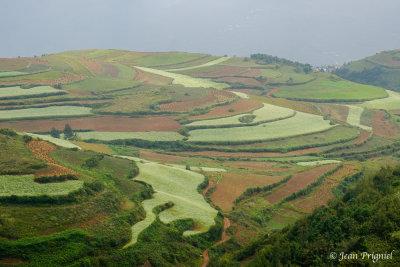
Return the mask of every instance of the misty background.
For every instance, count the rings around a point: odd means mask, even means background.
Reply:
[[[396,0],[205,0],[198,1],[184,0],[0,0],[0,57],[31,56],[77,49],[108,48],[138,51],[179,51],[207,53],[216,55],[247,56],[253,53],[265,53],[315,65],[340,64],[374,54],[383,50],[396,49],[400,48],[400,1]]]

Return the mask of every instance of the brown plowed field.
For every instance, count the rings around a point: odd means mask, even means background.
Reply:
[[[262,75],[260,70],[258,69],[250,69],[240,74],[240,76],[254,77],[258,77]]]
[[[0,71],[15,71],[20,70],[24,68],[28,65],[28,62],[26,58],[0,58]]]
[[[359,144],[363,142],[368,139],[371,135],[372,133],[369,132],[365,130],[361,130],[361,132],[360,136],[353,140],[355,141],[352,141],[356,144]]]
[[[239,75],[249,70],[247,68],[235,66],[226,66],[224,67],[219,69],[212,72],[196,74],[193,74],[190,76],[195,77],[213,77],[232,76]]]
[[[323,114],[326,115],[330,114],[332,118],[344,121],[346,121],[348,116],[349,108],[346,106],[339,105],[335,104],[315,104],[316,106],[320,108]]]
[[[105,103],[113,101],[109,99],[104,99],[102,100],[91,100],[73,101],[64,101],[63,100],[62,105],[67,104],[81,104],[81,106],[85,106],[86,104]],[[38,103],[30,105],[28,105],[34,107],[36,106],[51,105],[55,106],[60,105],[60,102],[49,102],[45,103]],[[0,104],[0,109],[17,108],[26,108],[26,105],[11,105],[1,106],[1,102]]]
[[[145,159],[152,160],[163,163],[175,163],[181,161],[187,160],[187,158],[185,157],[170,155],[157,153],[146,150],[142,150],[141,148],[140,153],[140,157]]]
[[[291,195],[291,194],[300,190],[313,182],[325,173],[335,168],[336,167],[335,163],[330,165],[325,165],[319,166],[309,170],[296,174],[286,183],[281,187],[279,189],[275,190],[264,198],[270,202],[270,203],[274,204],[283,199]]]
[[[120,71],[120,69],[114,65],[110,63],[105,62],[101,64],[103,65],[102,66],[109,75],[114,78],[117,78]]]
[[[206,156],[227,157],[276,157],[295,156],[307,154],[312,153],[316,153],[320,152],[320,150],[316,148],[311,148],[307,149],[299,150],[288,152],[289,153],[267,152],[262,152],[258,153],[252,152],[228,152],[212,151],[208,151],[186,152],[178,152],[175,154],[190,155],[202,155]]]
[[[77,175],[78,173],[75,171],[63,166],[59,165],[50,155],[56,148],[56,146],[45,141],[37,141],[33,140],[35,141],[30,141],[27,145],[30,149],[31,150],[34,157],[45,160],[47,164],[53,167],[51,170],[44,171],[35,173],[35,177],[48,176],[62,175],[69,174],[73,174]]]
[[[203,97],[193,100],[181,102],[174,102],[162,104],[160,106],[161,111],[183,112],[192,110],[196,108],[202,108],[216,104],[220,104],[232,101],[235,99],[236,95],[228,91],[219,90],[213,89],[208,89],[208,93],[207,96]]]
[[[260,171],[275,171],[279,172],[286,171],[288,170],[286,168],[276,167],[273,166],[277,163],[267,162],[247,161],[228,161],[230,162],[218,163],[219,166],[227,166],[236,168],[240,168],[253,170]]]
[[[211,197],[212,202],[216,205],[220,207],[224,211],[230,211],[233,205],[233,201],[244,192],[247,188],[251,188],[265,186],[270,184],[275,183],[283,179],[283,176],[273,176],[254,174],[242,174],[230,172],[225,172],[227,173],[222,173],[224,179],[218,184],[217,182],[216,188]]]
[[[243,113],[247,113],[259,108],[263,106],[261,102],[245,99],[239,99],[239,100],[233,103],[228,105],[218,106],[211,109],[208,113],[200,115],[190,117],[189,119],[192,120],[201,120],[215,118],[231,116]],[[233,112],[229,112],[230,108],[231,109],[235,110]]]
[[[215,79],[215,81],[220,82],[234,83],[238,83],[242,84],[246,86],[262,86],[262,84],[257,80],[253,78],[239,77],[225,77],[221,78]]]
[[[26,84],[32,84],[49,85],[64,84],[71,83],[82,80],[86,78],[86,76],[68,73],[62,73],[61,77],[57,79],[49,80],[28,80],[8,81],[2,81],[1,80],[0,85],[14,85],[19,84],[17,85]]]
[[[374,134],[389,138],[395,139],[400,137],[400,130],[398,126],[392,123],[388,120],[384,118],[386,114],[383,110],[377,110],[373,118],[372,129],[373,127],[373,132]]]
[[[69,123],[72,129],[89,129],[99,131],[107,131],[130,132],[153,131],[178,131],[181,125],[175,120],[176,116],[152,116],[135,118],[125,117],[101,116],[102,117],[83,118],[79,118],[64,120],[33,120],[13,122],[0,122],[0,127],[6,127],[11,128],[17,131],[32,132],[41,132],[50,131],[54,127],[60,130],[64,130],[65,124]]]

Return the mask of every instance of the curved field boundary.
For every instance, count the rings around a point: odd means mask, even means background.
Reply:
[[[214,82],[208,79],[193,78],[189,76],[181,74],[172,73],[162,70],[155,69],[143,67],[136,66],[134,67],[143,71],[148,72],[166,77],[174,79],[173,80],[172,84],[178,84],[182,85],[186,87],[200,87],[209,88],[224,89],[229,87],[229,85],[224,83],[220,83]]]
[[[186,236],[201,233],[208,231],[211,226],[215,224],[214,219],[218,212],[208,204],[197,190],[198,185],[204,181],[204,176],[194,172],[178,168],[147,161],[145,162],[137,158],[123,157],[136,161],[141,173],[134,180],[142,181],[151,185],[156,192],[151,199],[142,201],[146,212],[146,218],[132,227],[132,239],[125,247],[132,245],[136,242],[140,233],[150,225],[155,220],[156,216],[152,210],[159,205],[172,201],[175,205],[171,208],[163,211],[158,216],[163,223],[169,223],[176,220],[192,218],[196,225],[195,230],[188,230],[182,234]]]
[[[367,101],[359,105],[360,106],[367,108],[377,109],[394,110],[400,109],[400,93],[389,90],[385,90],[389,97],[368,101]]]
[[[72,117],[88,115],[92,115],[91,108],[86,107],[70,106],[49,106],[51,107],[35,108],[20,109],[10,110],[0,110],[0,120],[21,119],[35,118],[54,117]]]
[[[370,132],[372,131],[372,128],[368,126],[362,125],[361,124],[360,119],[361,121],[361,116],[364,110],[364,108],[358,106],[348,105],[346,106],[349,108],[349,112],[347,117],[346,122],[350,124],[351,125],[355,126]]]
[[[249,98],[248,94],[240,92],[234,91],[229,91],[231,92],[238,96],[239,98],[244,99],[249,99]]]
[[[314,161],[302,162],[297,162],[297,165],[304,166],[315,166],[329,164],[337,163],[341,163],[341,161],[335,160],[322,160],[318,161]]]
[[[229,57],[221,57],[221,58],[205,63],[200,65],[188,67],[172,69],[168,69],[164,71],[180,71],[194,69],[199,68],[212,66],[223,62],[231,58]]]
[[[13,195],[18,196],[39,196],[43,195],[54,196],[63,196],[67,195],[72,192],[79,190],[83,185],[83,181],[71,180],[63,182],[40,184],[34,182],[34,175],[24,175],[22,176],[0,176],[0,197],[9,197]]]
[[[49,135],[44,135],[29,133],[22,133],[32,137],[41,139],[59,146],[62,147],[68,148],[72,148],[81,149],[80,147],[68,141],[63,139],[55,138]]]
[[[264,103],[262,108],[255,110],[251,113],[237,115],[229,117],[217,119],[196,121],[189,124],[185,125],[188,129],[205,128],[233,127],[242,126],[251,126],[258,125],[262,123],[270,122],[280,120],[287,119],[293,116],[297,113],[294,110],[286,108]],[[254,115],[256,116],[252,122],[248,123],[243,123],[239,121],[240,118],[247,115]]]
[[[266,140],[270,140],[280,138],[301,135],[310,133],[323,131],[333,127],[329,121],[323,119],[323,117],[316,115],[299,112],[297,112],[296,115],[290,118],[262,124],[254,126],[227,128],[207,129],[194,130],[189,132],[190,136],[188,141],[192,142],[205,143],[236,143]]]

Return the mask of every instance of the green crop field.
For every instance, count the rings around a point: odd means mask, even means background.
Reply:
[[[389,90],[386,90],[388,97],[386,98],[378,99],[364,102],[358,106],[375,109],[396,110],[400,110],[400,93]]]
[[[11,82],[15,82],[25,80],[23,81],[30,80],[49,80],[61,78],[62,72],[58,71],[50,70],[52,71],[49,71],[38,73],[26,75],[17,76],[13,77],[0,77],[0,81]]]
[[[66,195],[79,189],[83,187],[83,181],[76,181],[78,180],[53,183],[41,184],[34,182],[34,176],[30,175],[14,176],[7,175],[5,176],[0,176],[0,197],[6,197],[14,195],[19,196],[39,196],[41,195],[58,196]]]
[[[335,76],[319,75],[317,79],[304,85],[282,86],[278,91],[274,93],[275,96],[280,97],[294,99],[321,100],[319,101],[339,100],[343,100],[347,101],[352,100],[363,100],[387,97],[387,94],[384,89],[379,87],[359,84],[341,79]]]
[[[214,82],[209,79],[192,78],[192,77],[185,75],[181,74],[171,73],[166,71],[154,69],[142,67],[137,67],[137,68],[147,72],[152,73],[163,76],[174,79],[173,80],[173,84],[180,84],[186,87],[200,87],[209,88],[224,89],[230,87],[227,84]]]
[[[165,70],[168,71],[181,71],[194,69],[206,67],[213,66],[221,63],[231,58],[229,57],[223,57],[216,59],[200,65],[187,67],[172,69]]]
[[[71,117],[87,115],[91,115],[91,108],[86,107],[72,106],[50,106],[52,107],[36,108],[19,109],[11,110],[0,110],[0,120],[20,119],[29,118],[55,117]]]
[[[246,115],[252,114],[256,116],[251,123],[258,123],[287,118],[292,116],[296,113],[294,110],[269,104],[264,103],[263,107],[254,111],[251,113],[242,114],[224,118],[208,120],[203,120],[194,122],[186,125],[189,126],[211,126],[234,125],[243,125],[243,123],[239,121],[240,118]]]
[[[350,124],[351,125],[356,126],[368,131],[372,131],[372,128],[361,124],[361,117],[364,110],[364,108],[358,106],[348,105],[349,109],[349,111],[346,122]]]
[[[6,72],[0,72],[0,77],[4,77],[19,76],[29,74],[25,72],[13,71],[8,71]]]
[[[80,147],[72,143],[67,140],[56,138],[53,137],[49,135],[45,135],[29,133],[23,133],[30,136],[34,138],[38,138],[49,142],[61,147],[70,148],[74,148],[81,149]]]
[[[69,84],[63,87],[67,90],[79,90],[102,91],[107,91],[126,88],[130,88],[135,86],[138,85],[138,82],[125,80],[105,78],[91,78],[89,79],[88,79]]]
[[[149,55],[139,58],[136,60],[136,64],[141,66],[152,67],[160,66],[178,64],[176,63],[181,63],[198,59],[199,58],[207,56],[208,55],[202,54],[189,53],[179,52],[173,52],[171,53],[157,53]]]
[[[304,166],[313,166],[329,164],[341,163],[341,161],[335,160],[318,160],[320,161],[315,161],[301,162],[297,162],[297,165]]]
[[[35,97],[47,95],[51,95],[66,94],[67,92],[63,90],[59,90],[49,86],[40,86],[34,87],[27,89],[23,89],[18,86],[14,86],[16,87],[6,87],[0,88],[0,99],[9,99],[23,97],[31,97],[35,96]]]
[[[243,142],[252,141],[273,139],[293,136],[323,131],[333,127],[328,120],[325,120],[320,116],[299,112],[297,112],[296,115],[290,118],[273,122],[252,126],[228,128],[208,129],[202,129],[190,131],[189,141],[198,142]]]
[[[156,192],[152,199],[143,201],[143,205],[146,211],[146,219],[132,227],[132,240],[127,246],[135,243],[139,234],[153,222],[155,218],[152,210],[157,206],[161,205],[170,201],[174,204],[172,208],[162,211],[159,215],[160,220],[164,223],[169,223],[176,220],[192,218],[197,226],[192,230],[185,231],[183,235],[191,235],[206,232],[211,226],[215,224],[214,219],[217,215],[217,211],[211,207],[197,191],[197,186],[205,180],[203,175],[186,170],[178,168],[150,162],[145,163],[137,162],[140,172],[139,176],[134,179],[145,182],[151,185]]]
[[[89,132],[82,132],[78,133],[78,137],[84,140],[94,139],[104,141],[118,140],[129,139],[139,139],[151,141],[171,141],[182,140],[184,137],[176,132],[104,132],[93,131]]]
[[[229,91],[231,92],[238,96],[240,98],[244,99],[248,99],[250,98],[248,94],[240,92],[234,91]]]

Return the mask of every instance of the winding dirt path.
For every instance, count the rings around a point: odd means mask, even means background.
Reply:
[[[210,180],[209,181],[208,186],[203,190],[202,195],[204,197],[205,197],[207,192],[208,192],[208,190],[214,186],[214,182]]]
[[[230,237],[227,235],[226,231],[231,225],[231,224],[230,220],[226,217],[224,217],[224,230],[222,234],[221,240],[216,243],[211,247],[213,247],[217,246],[229,240]],[[203,253],[203,260],[202,267],[206,267],[208,264],[210,260],[209,255],[209,248],[207,248]]]

